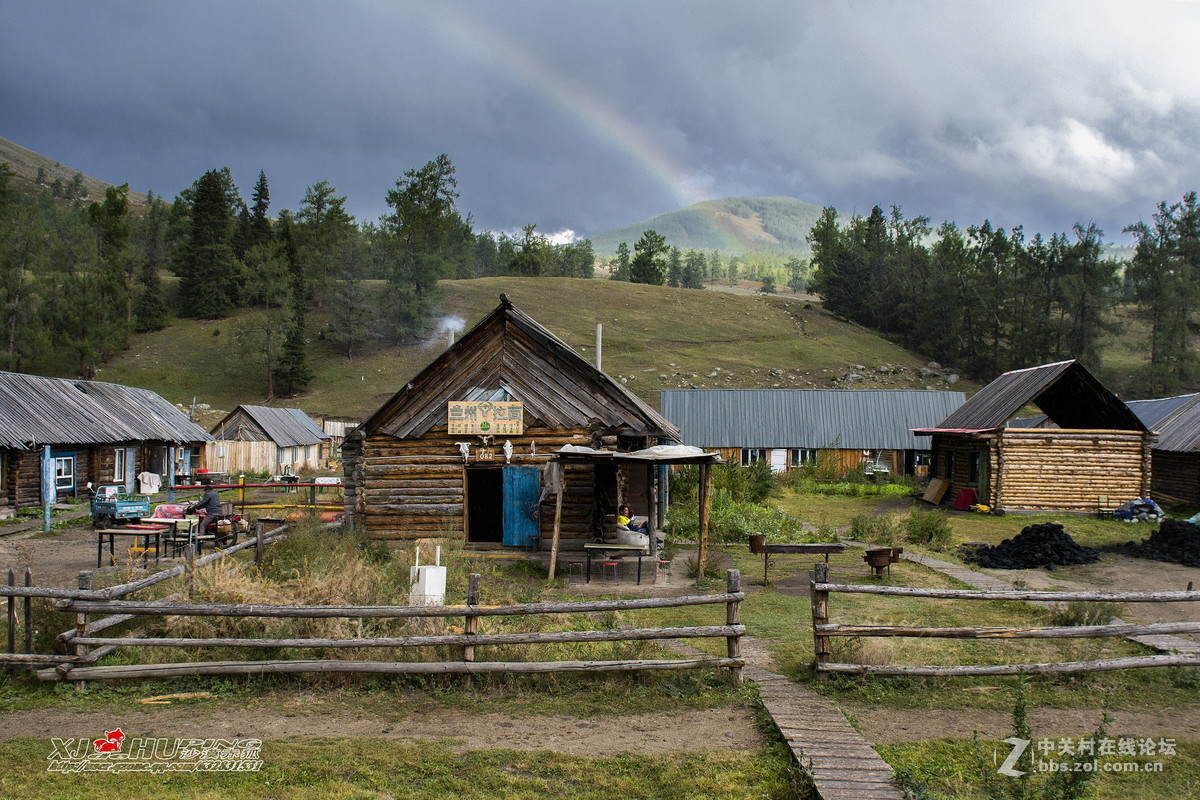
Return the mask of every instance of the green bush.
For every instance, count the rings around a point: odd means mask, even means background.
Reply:
[[[728,491],[721,489],[714,491],[710,501],[709,534],[711,540],[721,542],[746,543],[751,534],[764,534],[769,542],[802,542],[831,541],[830,536],[805,527],[800,520],[778,509],[735,499]],[[698,509],[694,501],[685,505],[672,502],[670,531],[673,538],[691,540],[698,539]]]
[[[937,511],[930,511],[926,512],[913,509],[905,522],[905,527],[907,542],[926,545],[935,550],[942,550],[950,543],[952,535],[951,527],[944,517]]]
[[[904,528],[894,515],[858,515],[851,522],[851,534],[854,539],[871,543],[892,546],[902,538]]]
[[[738,502],[761,503],[777,491],[779,485],[776,475],[765,461],[755,461],[747,468],[730,463],[718,464],[712,468],[712,493],[724,492]],[[699,470],[697,465],[685,465],[672,472],[670,486],[673,502],[686,502],[695,500],[698,494]]]

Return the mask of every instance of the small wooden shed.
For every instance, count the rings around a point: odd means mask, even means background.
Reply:
[[[936,427],[913,430],[915,434],[932,436],[932,477],[949,483],[945,498],[953,501],[967,489],[975,493],[976,501],[998,510],[1035,510],[1096,511],[1099,504],[1115,505],[1134,498],[1149,496],[1151,489],[1151,447],[1155,437],[1127,405],[1106,388],[1077,361],[1072,360],[1004,373],[979,391]],[[1056,428],[1009,427],[1006,423],[1028,404],[1039,408]]]
[[[202,466],[210,472],[236,474],[241,472],[298,474],[302,470],[315,470],[323,468],[329,456],[328,445],[331,437],[301,409],[240,405],[212,428],[213,442],[206,446]]]
[[[1150,400],[1132,401],[1127,404],[1146,426],[1157,433],[1158,438],[1152,449],[1152,489],[1154,498],[1161,501],[1200,503],[1200,393]]]
[[[679,439],[679,429],[502,296],[500,305],[387,401],[345,439],[343,457],[347,518],[364,527],[369,537],[376,539],[461,538],[474,548],[547,547],[553,534],[555,498],[545,485],[545,464],[565,445],[628,452]],[[624,501],[647,510],[657,480],[643,468],[627,469],[616,463],[581,462],[564,463],[561,535],[565,550],[594,538],[605,519]]]

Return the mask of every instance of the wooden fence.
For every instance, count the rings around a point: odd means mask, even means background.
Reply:
[[[965,600],[1010,600],[1064,602],[1169,602],[1200,601],[1200,591],[1130,592],[935,589],[828,583],[828,565],[819,563],[814,566],[811,583],[811,601],[814,638],[815,668],[819,675],[825,673],[925,676],[971,676],[1094,672],[1120,669],[1163,666],[1200,666],[1200,654],[1169,654],[1134,656],[1087,661],[992,665],[873,665],[830,662],[830,638],[834,636],[984,639],[1091,638],[1200,632],[1200,622],[1117,624],[1086,626],[1010,626],[933,628],[929,627],[831,624],[829,620],[830,593],[852,593],[888,596]]]
[[[260,526],[257,537],[199,559],[190,554],[186,563],[120,586],[92,590],[89,573],[82,573],[78,590],[14,585],[0,586],[0,596],[9,596],[9,647],[0,662],[38,668],[37,677],[46,680],[71,680],[81,687],[86,680],[198,675],[336,672],[409,674],[590,672],[727,667],[736,681],[741,681],[740,637],[746,632],[740,618],[741,590],[738,570],[728,570],[726,593],[665,598],[532,603],[492,607],[480,604],[480,575],[471,574],[465,606],[320,606],[202,603],[182,602],[185,593],[190,597],[194,568],[249,547],[256,547],[256,560],[261,560],[264,545],[282,535],[284,527],[264,534]],[[356,638],[194,638],[97,635],[123,622],[148,615],[298,618],[463,618],[461,634]],[[193,648],[197,647],[348,648],[401,648],[443,646],[456,648],[460,660],[404,662],[337,659],[193,662],[132,665],[94,665],[99,658],[122,646]],[[726,657],[716,658],[514,662],[476,660],[476,648],[502,645],[633,641],[704,637],[726,639]],[[680,607],[719,603],[726,606],[725,625],[482,634],[477,631],[480,617],[546,614],[588,614],[596,612]],[[13,598],[56,598],[59,611],[76,614],[74,629],[59,635],[59,639],[74,648],[74,655],[34,654],[29,651],[31,620],[26,599],[26,653],[16,653],[14,638],[17,629]],[[155,601],[120,599],[179,575],[184,577],[186,591]]]

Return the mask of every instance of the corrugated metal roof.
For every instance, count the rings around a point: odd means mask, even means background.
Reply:
[[[1147,430],[1135,414],[1077,361],[1073,360],[1006,372],[981,389],[955,411],[936,425],[936,429],[989,430],[1000,428],[1024,406],[1034,404],[1063,429]]]
[[[1200,449],[1200,393],[1152,400],[1131,401],[1127,404],[1149,429],[1159,432],[1158,439],[1152,449],[1173,452],[1195,452]]]
[[[964,393],[921,390],[763,390],[664,390],[661,394],[662,414],[682,429],[685,443],[708,447],[779,448],[825,448],[835,444],[842,449],[923,449],[928,447],[928,437],[914,437],[912,430],[941,420],[964,402]]]
[[[239,409],[249,416],[278,447],[285,447],[312,445],[332,438],[301,409],[241,405],[225,418],[236,414]],[[216,434],[225,423],[225,419],[211,430]]]
[[[50,444],[82,444],[154,441],[182,443],[212,440],[210,436],[173,405],[152,391],[105,382],[73,380],[4,372],[0,372],[0,445],[20,449]]]

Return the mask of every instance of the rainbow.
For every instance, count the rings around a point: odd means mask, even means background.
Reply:
[[[700,178],[692,174],[676,161],[638,125],[582,86],[566,79],[507,37],[443,3],[435,2],[424,6],[424,11],[446,43],[491,68],[502,70],[581,122],[584,127],[633,160],[682,207],[711,198],[702,191]]]

